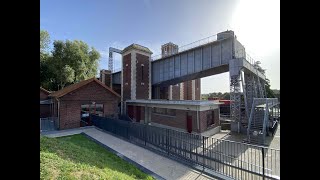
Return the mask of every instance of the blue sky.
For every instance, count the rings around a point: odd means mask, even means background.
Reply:
[[[154,55],[159,54],[161,45],[170,41],[180,46],[190,43],[228,29],[234,30],[239,40],[246,48],[253,57],[261,61],[262,67],[267,69],[266,73],[271,82],[271,88],[280,89],[280,6],[278,2],[270,0],[262,1],[220,0],[117,0],[44,0],[40,0],[40,28],[48,31],[52,40],[81,40],[96,48],[101,53],[102,57],[100,61],[100,69],[107,69],[107,64],[108,48],[113,47],[121,49],[133,43],[140,44],[147,47],[154,52]],[[228,72],[224,74],[202,78],[202,93],[217,92],[229,92],[229,81]],[[120,67],[120,55],[116,55],[115,59],[115,68]]]

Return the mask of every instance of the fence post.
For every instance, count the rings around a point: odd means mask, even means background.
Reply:
[[[169,139],[169,129],[166,129],[166,140],[167,152],[168,156],[169,154],[169,141],[168,143]]]
[[[144,135],[145,145],[146,147],[147,136],[146,138],[147,132],[146,133],[147,128],[147,125],[144,125]]]
[[[264,154],[264,148],[262,148],[262,154],[263,168],[263,180],[265,179],[265,167]]]

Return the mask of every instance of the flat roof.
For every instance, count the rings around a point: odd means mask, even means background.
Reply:
[[[171,105],[185,105],[202,106],[216,105],[225,104],[223,103],[211,101],[192,100],[170,100],[156,99],[146,100],[140,99],[136,99],[138,100],[126,100],[126,103],[137,103],[150,104],[154,104]]]

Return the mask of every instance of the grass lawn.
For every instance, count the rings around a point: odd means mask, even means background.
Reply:
[[[98,144],[90,140],[83,135],[79,134],[70,136],[58,138],[48,138],[40,135],[40,179],[120,179],[118,180],[127,179],[153,179],[153,177],[144,173],[131,164],[130,164],[107,150]]]

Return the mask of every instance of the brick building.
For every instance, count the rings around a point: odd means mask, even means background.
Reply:
[[[95,78],[92,78],[66,87],[49,95],[49,96],[53,101],[54,107],[56,110],[54,114],[58,119],[58,128],[61,129],[75,128],[86,125],[90,125],[89,114],[95,114],[101,116],[108,116],[117,117],[118,113],[118,107],[120,100],[120,95],[102,83]]]
[[[188,132],[201,133],[210,130],[213,134],[220,131],[220,126],[219,103],[206,101],[199,101],[200,97],[200,79],[188,81],[166,87],[157,88],[151,85],[151,56],[152,52],[146,47],[136,44],[132,44],[122,50],[122,66],[120,79],[122,84],[113,84],[112,75],[111,71],[105,70],[101,70],[99,80],[93,78],[68,86],[63,89],[48,95],[53,106],[53,116],[58,117],[58,128],[61,129],[75,128],[87,125],[91,125],[90,114],[95,114],[101,116],[111,116],[117,118],[119,114],[127,116],[133,121],[158,126],[162,126]],[[168,50],[171,54],[177,51],[176,47],[172,42]],[[158,100],[160,99],[169,99],[167,100]]]
[[[212,130],[213,134],[220,131],[219,108],[219,103],[195,100],[196,98],[200,99],[200,79],[181,83],[183,85],[172,85],[168,87],[153,88],[151,85],[151,56],[152,52],[147,48],[133,43],[122,51],[121,92],[122,114],[127,116],[136,122],[145,123],[150,123],[150,125],[160,126],[164,126],[168,128],[173,128],[182,131],[201,133],[208,130]],[[168,50],[174,52],[174,47]],[[152,97],[152,91],[156,94]],[[198,92],[199,96],[196,96],[196,92]],[[159,100],[161,99],[169,99],[167,100]],[[176,98],[179,100],[172,100]],[[196,85],[199,87],[196,89]]]
[[[214,134],[220,131],[219,106],[220,103],[217,103],[212,101],[208,101],[172,100],[126,100],[126,107],[128,115],[133,121],[143,123],[148,123],[151,125],[175,129],[180,131],[201,133],[210,130],[212,134]]]
[[[40,88],[40,118],[42,118],[49,117],[50,115],[50,103],[48,103],[48,96],[50,93],[49,91],[41,87]]]

